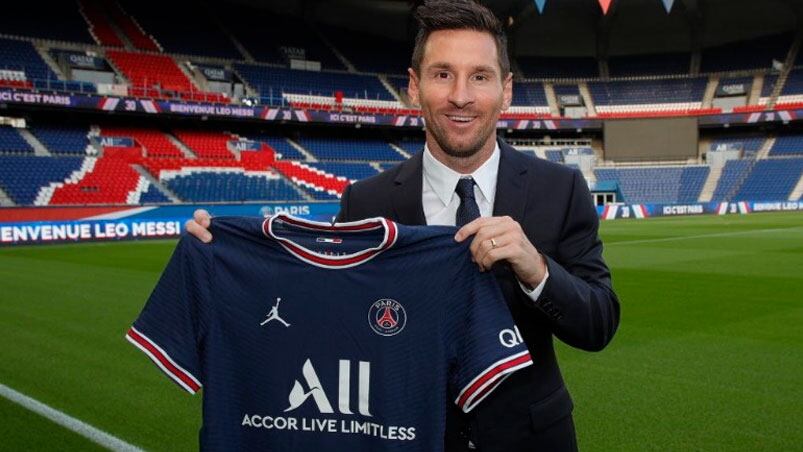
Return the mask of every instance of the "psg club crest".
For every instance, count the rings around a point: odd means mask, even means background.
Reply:
[[[373,303],[369,309],[368,320],[370,326],[374,332],[382,336],[393,336],[402,331],[406,324],[407,316],[404,307],[397,301],[390,299],[380,299]]]

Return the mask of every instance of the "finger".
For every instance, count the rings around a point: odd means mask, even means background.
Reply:
[[[508,259],[512,252],[512,246],[508,245],[509,246],[494,248],[490,250],[483,255],[482,259],[479,263],[482,269],[487,270],[491,269],[493,265],[497,262]]]
[[[496,217],[479,217],[460,228],[457,232],[455,236],[455,241],[461,242],[470,236],[474,234],[484,225],[497,221]]]
[[[491,239],[485,239],[480,243],[478,248],[476,254],[473,255],[476,262],[482,266],[488,254],[494,251],[506,246],[508,242],[500,236],[493,239],[492,243]],[[496,244],[494,247],[494,241]]]
[[[212,239],[212,235],[209,231],[194,220],[189,220],[185,223],[185,227],[186,231],[198,239],[205,243],[209,243]]]
[[[509,228],[504,224],[498,223],[500,224],[489,224],[484,226],[477,231],[471,244],[470,247],[472,254],[476,255],[482,248],[490,245],[490,239],[494,239],[498,244],[509,232]]]
[[[203,227],[208,229],[211,224],[211,215],[206,210],[202,209],[197,209],[193,215],[193,220]]]

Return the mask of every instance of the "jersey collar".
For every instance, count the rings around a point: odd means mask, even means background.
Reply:
[[[332,224],[301,219],[290,215],[281,214],[268,217],[263,223],[263,232],[266,236],[275,240],[290,253],[304,262],[324,268],[346,268],[353,267],[368,261],[395,244],[398,234],[397,226],[394,222],[384,218],[372,218],[360,221],[339,223]],[[273,222],[279,220],[295,227],[313,231],[336,233],[360,232],[382,228],[384,232],[383,240],[378,246],[362,250],[351,254],[340,256],[332,256],[319,253],[308,249],[288,239],[275,235],[273,231]]]

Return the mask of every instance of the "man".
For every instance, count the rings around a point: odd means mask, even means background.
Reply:
[[[534,365],[511,376],[466,419],[453,409],[447,422],[446,445],[449,451],[479,450],[484,451],[577,450],[572,414],[573,405],[561,377],[552,342],[553,335],[572,346],[586,350],[601,350],[611,341],[619,322],[619,303],[611,287],[610,274],[602,258],[602,244],[597,235],[598,221],[585,180],[577,170],[523,155],[496,137],[496,124],[501,112],[509,107],[512,97],[512,82],[505,35],[497,18],[487,9],[471,0],[429,0],[415,12],[420,26],[413,55],[408,89],[411,100],[420,107],[427,126],[425,150],[407,161],[383,173],[348,186],[342,196],[338,222],[381,216],[406,224],[449,224],[461,226],[454,239],[471,241],[473,259],[482,271],[494,271],[519,330],[506,339],[514,342],[523,339],[533,356]],[[199,210],[186,229],[203,240],[212,240],[207,230],[210,215]]]

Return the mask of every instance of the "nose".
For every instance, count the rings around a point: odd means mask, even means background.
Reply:
[[[463,108],[473,102],[474,98],[473,92],[467,77],[456,77],[455,81],[449,94],[449,102],[459,108]]]

